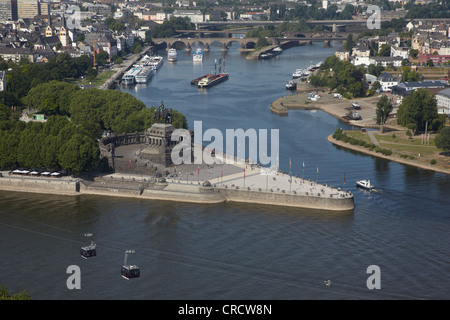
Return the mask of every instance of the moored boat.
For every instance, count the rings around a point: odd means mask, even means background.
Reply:
[[[122,78],[122,83],[126,85],[134,84],[135,82],[135,76],[143,69],[140,67],[133,67],[128,71],[126,72]]]
[[[136,83],[147,83],[152,77],[154,73],[154,69],[151,68],[153,67],[148,66],[143,68],[142,68],[140,72],[135,76],[135,79]]]
[[[286,89],[289,90],[296,90],[297,86],[297,83],[295,81],[291,80],[287,82],[286,85]]]
[[[156,70],[160,68],[163,63],[163,57],[161,56],[151,56],[148,61],[147,64],[147,65],[152,67],[152,68]]]

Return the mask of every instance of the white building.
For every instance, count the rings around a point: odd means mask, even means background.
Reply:
[[[172,15],[172,16],[177,17],[188,17],[192,23],[195,23],[204,22],[204,14],[199,10],[175,10]]]
[[[409,55],[409,48],[407,47],[405,47],[391,46],[391,57],[401,57],[404,59],[408,59]]]
[[[450,117],[450,88],[448,88],[438,92],[436,95],[437,106],[438,110],[438,114],[444,114],[449,117]]]
[[[380,83],[382,91],[385,92],[390,92],[392,87],[399,84],[398,80],[390,73],[382,73],[378,78],[379,83]]]

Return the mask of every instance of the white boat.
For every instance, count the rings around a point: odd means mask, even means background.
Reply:
[[[160,68],[163,63],[163,57],[161,56],[151,56],[148,61],[146,65],[151,67],[156,70]]]
[[[296,71],[292,74],[292,78],[295,79],[302,78],[300,77],[305,77],[310,74],[309,73],[306,69],[296,69]]]
[[[297,86],[297,83],[293,80],[289,80],[286,84],[286,89],[289,90],[296,90]]]
[[[194,53],[193,56],[193,61],[196,62],[202,62],[203,60],[203,50],[201,48],[197,48]]]
[[[356,186],[362,188],[366,190],[371,190],[375,187],[372,185],[371,186],[370,180],[360,180],[356,181]]]
[[[154,69],[151,68],[153,67],[148,66],[147,67],[143,67],[140,72],[136,75],[135,76],[135,82],[138,83],[147,83],[152,77],[154,73]]]
[[[132,67],[129,71],[125,73],[125,74],[122,78],[122,83],[126,85],[134,84],[135,82],[135,76],[143,69],[140,67]]]
[[[177,61],[177,53],[176,49],[170,48],[168,51],[168,61],[175,62],[173,61]]]

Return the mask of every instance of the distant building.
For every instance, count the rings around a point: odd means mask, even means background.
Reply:
[[[438,92],[436,95],[438,114],[444,114],[448,117],[450,117],[450,88],[448,88]]]
[[[192,23],[196,23],[203,22],[205,21],[204,16],[204,14],[199,10],[174,10],[172,16],[177,17],[188,17]]]
[[[434,65],[440,65],[450,61],[450,55],[441,55],[427,54],[423,54],[418,57],[418,63],[421,64],[426,64],[430,59],[432,60]]]
[[[17,10],[17,0],[0,0],[0,21],[14,21],[18,19]]]
[[[17,7],[18,17],[19,19],[28,18],[32,19],[33,18],[38,15],[40,15],[40,5],[38,0],[17,0]]]

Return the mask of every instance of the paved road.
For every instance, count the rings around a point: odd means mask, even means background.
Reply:
[[[376,138],[375,139],[374,132],[372,131],[367,131],[368,135],[370,138],[372,142],[375,146],[380,147],[380,145]]]

